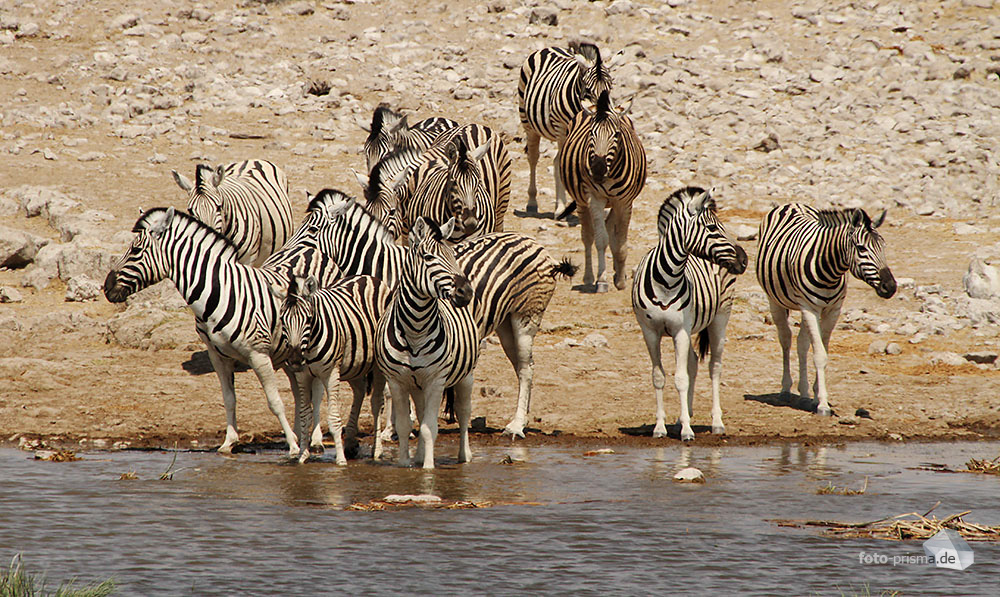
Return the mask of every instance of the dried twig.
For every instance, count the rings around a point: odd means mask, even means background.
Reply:
[[[1000,526],[993,527],[986,525],[965,522],[962,518],[972,511],[964,511],[941,519],[926,517],[939,503],[922,515],[916,512],[907,513],[870,522],[856,523],[836,521],[806,520],[772,520],[780,526],[794,527],[817,526],[826,527],[824,534],[829,536],[849,538],[872,538],[890,540],[928,539],[945,528],[957,531],[965,539],[971,541],[985,541],[1000,542]]]

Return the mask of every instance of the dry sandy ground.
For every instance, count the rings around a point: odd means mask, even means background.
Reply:
[[[996,350],[996,331],[958,330],[911,344],[908,336],[838,328],[833,335],[828,379],[835,417],[827,418],[753,399],[780,389],[780,352],[751,268],[740,280],[726,347],[722,401],[727,437],[710,435],[707,365],[699,377],[694,416],[697,443],[810,440],[995,438],[1000,431],[1000,370],[928,363],[929,351]],[[104,445],[122,440],[134,445],[219,445],[225,423],[219,388],[191,326],[190,341],[170,350],[132,350],[108,342],[101,326],[78,326],[73,321],[82,315],[102,324],[123,308],[100,300],[80,304],[64,302],[65,286],[56,279],[44,292],[22,287],[24,302],[0,305],[2,312],[31,323],[19,331],[0,330],[0,441],[16,443],[21,437]],[[355,122],[339,117],[325,136],[316,133],[331,115],[316,111],[280,115],[263,106],[232,110],[208,106],[169,108],[191,120],[190,127],[168,134],[122,139],[107,121],[69,129],[17,124],[3,127],[5,143],[30,139],[19,155],[0,150],[0,185],[6,189],[25,184],[51,186],[91,201],[116,217],[105,225],[108,236],[130,227],[139,207],[185,202],[168,175],[172,167],[190,175],[199,154],[215,163],[264,156],[287,169],[296,211],[304,209],[303,191],[330,186],[358,193],[350,168],[364,168],[357,152],[365,135]],[[535,380],[528,442],[564,441],[572,437],[605,442],[670,443],[677,439],[652,440],[653,402],[648,357],[625,290],[596,295],[579,291],[580,276],[558,287],[535,345]],[[556,227],[550,219],[520,217],[527,185],[527,166],[515,113],[516,68],[502,70],[506,78],[489,82],[498,89],[461,103],[448,96],[431,98],[360,83],[369,73],[397,64],[380,56],[368,62],[345,60],[323,72],[308,60],[302,78],[343,78],[360,119],[385,98],[422,115],[442,114],[464,121],[479,120],[482,106],[500,106],[506,115],[502,123],[485,122],[505,133],[515,164],[509,229],[538,237],[555,255],[583,263],[578,227]],[[46,36],[47,10],[33,10],[43,33],[5,46],[2,52],[17,68],[0,78],[0,107],[26,101],[57,108],[104,80],[94,69],[74,68],[73,55],[89,60],[96,48],[121,38],[107,26],[118,13],[118,2],[60,3],[60,36]],[[995,232],[956,236],[951,218],[918,216],[908,209],[895,209],[884,231],[895,276],[957,290],[975,247],[996,241]],[[295,61],[305,56],[322,35],[340,41],[395,18],[393,3],[319,4],[315,10],[347,17],[324,20],[325,31],[306,17],[283,14],[283,4],[269,4],[268,26],[281,32],[276,39],[246,37],[245,55]],[[431,32],[416,40],[431,47],[470,46],[462,64],[496,60],[496,45],[513,43],[476,2],[446,3],[476,16],[476,20],[442,18],[445,3],[408,3],[407,18],[431,21]],[[516,379],[498,344],[489,342],[477,367],[473,417],[485,417],[489,432],[473,442],[495,441],[515,408]],[[675,182],[714,185],[709,175],[675,174],[661,152],[651,175],[663,183],[647,189],[635,203],[629,268],[654,242],[656,208]],[[244,439],[257,441],[281,436],[254,375],[237,373],[238,419]],[[770,204],[793,200],[793,196],[754,197],[752,179],[722,184],[722,220],[756,223]],[[130,4],[130,9],[163,31],[205,30],[213,44],[213,22],[177,17],[177,8],[149,0]],[[847,306],[878,314],[920,309],[911,286],[886,302],[852,279]],[[560,10],[560,29],[569,32],[603,18],[612,49],[629,41],[629,31],[612,28],[599,3],[579,3],[579,10]],[[65,153],[53,161],[29,150],[44,147],[63,148],[65,139],[78,139],[105,156],[85,163]],[[177,48],[168,69],[185,62],[240,61],[244,53],[215,53]],[[792,22],[785,4],[736,2],[729,11],[769,9],[779,24]],[[596,331],[607,339],[607,347],[554,347],[565,338],[580,340]],[[868,354],[868,345],[877,338],[898,342],[903,352],[896,356]],[[239,134],[198,138],[198,126],[264,134],[265,139],[241,139]],[[4,222],[54,239],[46,224],[19,216]],[[698,47],[700,28],[690,35],[662,39],[663,46]],[[552,206],[551,176],[540,171],[543,209]],[[548,28],[539,31],[525,48],[560,42]],[[0,285],[20,287],[21,271],[0,271]],[[677,399],[667,378],[668,420],[676,416]],[[333,151],[293,151],[299,142],[335,147]],[[398,26],[382,37],[384,44],[406,38]],[[236,11],[230,3],[206,3],[209,12]],[[733,151],[749,152],[758,139],[742,139]],[[753,264],[757,251],[753,241],[743,243]],[[32,16],[31,8],[18,3],[12,12]],[[545,143],[542,164],[551,163],[552,149]],[[924,35],[929,43],[949,43],[933,37],[933,26]],[[140,47],[154,42],[148,36],[133,38]],[[280,375],[289,413],[291,394]],[[666,338],[664,356],[671,363],[672,351]],[[872,419],[853,416],[863,406]],[[803,40],[802,56],[816,50]],[[513,10],[519,3],[493,2]],[[526,28],[527,13],[516,21]],[[792,56],[800,50],[790,38]],[[996,212],[987,223],[999,225]]]

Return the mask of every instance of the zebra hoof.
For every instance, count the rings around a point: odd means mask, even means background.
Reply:
[[[607,293],[609,290],[609,285],[606,281],[596,282],[595,291],[597,293]]]
[[[686,431],[681,431],[681,440],[685,442],[691,441],[695,439],[695,434],[690,430]]]
[[[653,438],[660,438],[667,437],[667,431],[664,424],[660,423],[655,426],[653,432]]]
[[[525,208],[525,212],[529,214],[536,214],[538,213],[538,209],[537,204],[528,204]]]
[[[721,435],[725,434],[725,428],[723,425],[715,426],[713,424],[712,429],[712,433],[717,435]]]
[[[817,408],[816,414],[820,416],[828,417],[832,415],[832,410],[827,406],[825,407],[821,406]]]
[[[519,425],[517,426],[509,424],[504,430],[502,435],[509,435],[513,438],[518,437],[523,439],[525,436],[523,425]]]

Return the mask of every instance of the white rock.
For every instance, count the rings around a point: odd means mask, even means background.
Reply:
[[[124,14],[116,17],[111,20],[108,26],[109,29],[114,30],[119,30],[131,28],[138,24],[139,20],[139,16],[134,14]]]
[[[17,229],[0,226],[0,267],[15,269],[25,267],[34,261],[40,249],[49,243],[48,239]]]
[[[70,278],[67,283],[67,290],[65,296],[65,300],[69,302],[84,302],[94,300],[101,296],[102,290],[102,285],[84,274]]]
[[[18,303],[23,302],[23,297],[19,291],[11,287],[0,287],[0,303]]]
[[[597,332],[592,332],[585,337],[580,343],[581,346],[596,348],[604,348],[608,347],[608,339],[603,335]]]
[[[705,483],[705,478],[702,472],[698,468],[692,467],[687,467],[677,472],[673,477],[674,480],[679,482],[694,483]]]
[[[968,269],[963,278],[963,286],[969,297],[976,299],[987,299],[1000,295],[1000,272],[996,267],[987,264],[975,256],[971,261]]]
[[[442,499],[441,497],[430,494],[417,494],[413,495],[409,494],[390,494],[383,498],[383,502],[396,504],[403,503],[430,504],[440,503]]]

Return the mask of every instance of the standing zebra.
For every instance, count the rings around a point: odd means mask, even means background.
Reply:
[[[273,256],[268,268],[256,268],[237,262],[238,250],[232,241],[190,215],[177,212],[171,207],[148,210],[138,219],[133,229],[136,235],[129,247],[109,273],[104,284],[104,294],[111,303],[122,303],[128,296],[165,278],[171,279],[195,315],[198,334],[207,347],[209,357],[220,381],[227,418],[226,438],[218,451],[229,454],[237,440],[234,380],[235,362],[250,364],[263,387],[270,410],[279,420],[292,456],[299,454],[296,438],[286,419],[272,364],[283,364],[286,348],[278,333],[278,305],[270,291],[272,284],[285,284],[290,270],[304,276],[312,275],[326,283],[333,272],[317,249],[315,236],[303,234],[298,244],[284,248]],[[300,402],[299,390],[291,370],[286,370],[298,406]]]
[[[392,395],[395,426],[399,440],[399,465],[409,466],[408,437],[410,429],[408,398],[412,396],[418,415],[420,427],[416,459],[426,470],[434,468],[434,445],[437,435],[437,420],[445,390],[454,387],[457,417],[460,429],[459,462],[471,461],[468,431],[471,414],[471,395],[474,378],[474,368],[479,356],[480,336],[470,303],[474,298],[473,288],[457,261],[453,250],[443,242],[450,237],[455,222],[452,218],[442,228],[420,217],[415,223],[408,238],[409,246],[398,283],[394,288],[390,305],[378,322],[375,347],[377,365],[386,377]]]
[[[533,342],[559,276],[571,277],[577,269],[566,261],[556,263],[542,245],[530,238],[516,233],[494,233],[455,245],[454,249],[459,265],[468,274],[476,295],[473,307],[481,339],[496,331],[505,354],[515,370],[519,383],[516,413],[503,432],[522,437],[530,404],[533,374]],[[338,191],[323,190],[310,200],[306,222],[319,228],[318,240],[323,253],[331,258],[345,275],[372,275],[381,279],[390,287],[396,286],[401,277],[407,249],[397,245],[388,230],[350,197]],[[352,431],[349,425],[347,432],[349,438]]]
[[[422,120],[409,127],[407,117],[383,104],[378,106],[373,113],[371,126],[361,126],[369,134],[363,145],[367,169],[370,174],[375,164],[392,152],[395,148],[415,149],[418,153],[429,147],[440,134],[451,129],[458,127],[458,123],[447,118],[435,117]]]
[[[715,202],[709,193],[698,187],[686,187],[676,191],[665,200],[659,210],[657,224],[659,243],[640,262],[636,269],[632,289],[632,305],[650,356],[656,407],[655,437],[666,437],[663,389],[665,382],[661,356],[661,339],[666,334],[673,338],[676,363],[674,381],[680,400],[681,440],[695,439],[690,421],[698,363],[711,347],[710,367],[713,401],[712,412],[712,432],[725,433],[720,403],[721,363],[735,280],[747,268],[747,256],[742,248],[728,239],[716,214]],[[696,334],[699,338],[698,355],[691,340]]]
[[[609,69],[603,64],[599,48],[591,43],[572,44],[570,49],[551,47],[537,51],[528,56],[521,67],[518,88],[518,107],[520,119],[526,135],[526,149],[530,174],[526,211],[534,213],[538,211],[537,202],[536,172],[539,156],[539,144],[542,137],[557,143],[558,147],[553,169],[554,173],[556,198],[554,215],[557,220],[566,214],[565,190],[558,164],[570,123],[583,106],[583,100],[596,101],[602,92],[610,91],[613,83]]]
[[[200,164],[196,167],[195,184],[175,170],[171,172],[175,181],[182,189],[189,192],[188,212],[232,240],[236,245],[238,258],[241,263],[258,266],[283,245],[294,229],[291,205],[288,196],[288,185],[284,172],[274,164],[261,160],[249,160],[220,166],[214,171],[208,165]]]
[[[348,380],[353,392],[351,420],[355,426],[367,388],[372,390],[371,406],[375,425],[375,460],[381,456],[382,448],[378,425],[382,408],[385,379],[374,365],[374,342],[376,323],[388,306],[390,291],[379,279],[369,276],[350,276],[320,290],[314,277],[303,278],[291,275],[287,287],[272,285],[272,291],[280,302],[281,335],[289,346],[288,365],[295,371],[299,387],[304,391],[311,391],[311,417],[303,416],[303,420],[312,420],[310,435],[314,444],[322,442],[319,415],[323,394],[329,392],[331,375],[336,371],[340,380]],[[337,464],[347,464],[341,432],[340,407],[336,385],[333,399],[328,402],[329,429],[334,438]],[[300,461],[308,459],[308,444],[305,438],[306,429],[303,424],[298,431],[301,446]]]
[[[579,207],[581,234],[585,250],[585,267],[584,284],[595,284],[591,252],[592,245],[596,245],[598,260],[596,292],[605,292],[609,289],[605,277],[605,252],[610,240],[614,264],[614,284],[619,289],[625,288],[628,231],[633,202],[643,188],[646,177],[646,160],[644,150],[627,115],[632,103],[619,112],[611,104],[608,92],[602,91],[598,99],[595,111],[581,110],[572,121],[565,143],[558,157],[558,166],[564,183],[573,201],[567,208],[566,214]],[[605,207],[611,208],[606,216]],[[610,228],[605,222],[610,218]]]
[[[772,318],[777,328],[783,357],[782,393],[787,394],[791,388],[790,359],[791,330],[788,323],[789,310],[799,310],[803,319],[797,342],[799,373],[798,392],[804,399],[809,397],[807,354],[811,342],[816,370],[814,389],[818,402],[817,414],[830,416],[825,376],[830,336],[838,318],[846,295],[848,271],[875,289],[878,297],[891,298],[896,291],[896,282],[884,259],[884,241],[876,229],[885,221],[886,211],[873,222],[863,209],[819,210],[796,202],[771,209],[761,221],[759,236],[759,249],[756,265],[757,278],[768,297]]]
[[[439,136],[432,146],[424,151],[406,179],[405,188],[398,190],[397,223],[392,226],[400,236],[405,235],[418,217],[425,217],[440,225],[453,216],[459,221],[451,240],[456,242],[470,237],[503,230],[510,195],[511,159],[500,137],[487,127],[476,124],[469,124],[446,132]]]

